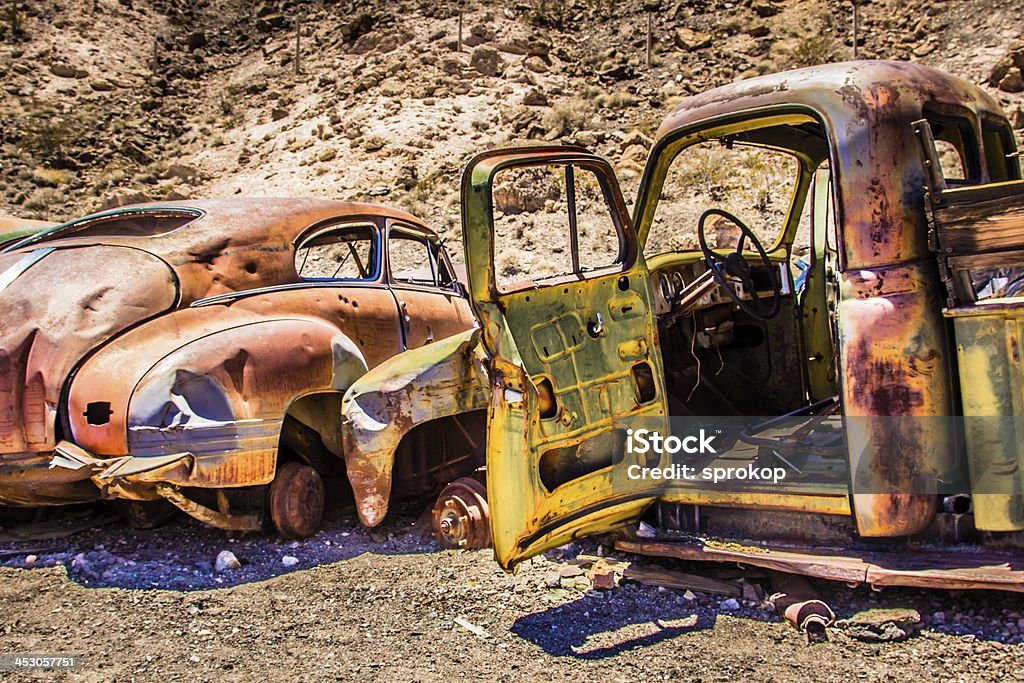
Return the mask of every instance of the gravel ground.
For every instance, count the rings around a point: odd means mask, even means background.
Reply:
[[[373,533],[360,529],[351,511],[335,510],[315,538],[285,543],[263,535],[232,536],[181,518],[158,530],[137,531],[115,521],[64,538],[47,541],[10,540],[11,526],[3,550],[0,573],[0,653],[81,653],[81,666],[74,672],[7,672],[6,680],[128,681],[325,680],[451,681],[460,678],[507,681],[758,680],[1024,680],[1024,598],[1012,594],[889,589],[880,593],[820,582],[823,597],[842,619],[870,607],[915,608],[922,616],[922,629],[914,638],[892,643],[863,643],[839,628],[830,629],[831,642],[811,646],[766,605],[741,600],[738,609],[720,597],[626,583],[606,592],[551,587],[551,577],[578,553],[606,553],[594,542],[568,547],[525,563],[514,575],[499,570],[488,551],[441,551],[417,529],[415,515],[396,515]],[[215,557],[229,549],[242,566],[215,572]],[[66,511],[61,521],[68,524],[96,518],[88,508]],[[662,563],[694,573],[714,574],[718,566]]]

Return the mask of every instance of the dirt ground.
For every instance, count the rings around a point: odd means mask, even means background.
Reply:
[[[359,528],[348,512],[335,510],[321,533],[302,542],[283,542],[260,534],[236,537],[181,519],[158,531],[135,531],[116,521],[53,541],[10,540],[9,527],[0,575],[0,653],[80,653],[77,671],[0,671],[1,680],[132,681],[367,680],[424,681],[479,680],[516,681],[758,680],[771,681],[923,680],[962,681],[1024,680],[1024,596],[996,593],[852,589],[836,584],[817,584],[840,619],[868,607],[917,608],[924,623],[916,637],[893,643],[860,642],[838,627],[831,629],[829,643],[810,645],[766,605],[745,601],[735,610],[720,597],[626,583],[605,592],[550,588],[550,577],[578,552],[606,552],[594,543],[562,549],[523,564],[515,574],[503,573],[487,551],[441,551],[415,527],[415,516],[397,516],[370,534]],[[214,572],[214,557],[226,548],[242,563],[239,569]],[[713,565],[690,565],[689,572],[712,573]],[[290,568],[281,561],[286,555],[299,561]]]

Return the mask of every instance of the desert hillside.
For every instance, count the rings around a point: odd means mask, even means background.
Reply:
[[[519,141],[562,141],[580,143],[613,159],[631,201],[653,129],[677,99],[739,78],[853,56],[852,4],[817,0],[664,1],[652,15],[651,65],[646,63],[648,13],[640,0],[534,0],[505,3],[464,2],[462,50],[458,45],[459,3],[201,0],[24,0],[3,4],[0,27],[0,213],[56,220],[131,201],[206,196],[316,196],[377,201],[401,206],[422,216],[449,239],[458,240],[457,185],[462,165],[472,152]],[[1022,21],[1019,0],[873,0],[859,6],[860,57],[912,60],[941,67],[982,84],[1000,100],[1018,128],[1024,127],[1021,109]],[[1006,57],[1018,50],[1017,65]]]

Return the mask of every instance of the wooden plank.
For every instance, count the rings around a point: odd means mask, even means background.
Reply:
[[[830,550],[806,547],[769,548],[711,541],[700,543],[619,540],[616,544],[617,550],[648,556],[673,557],[678,559],[732,562],[819,578],[854,583],[867,583],[878,586],[904,586],[945,589],[989,589],[1024,592],[1024,551],[1000,551],[951,547],[936,551],[906,550],[891,553],[860,550],[854,548]]]
[[[1024,183],[1013,183],[1020,188],[1016,193],[1007,196],[986,198],[975,201],[958,201],[954,203],[946,203],[953,190],[942,194],[942,204],[931,208],[938,237],[940,251],[947,255],[957,255],[1020,249],[1024,242]],[[985,185],[978,188],[964,188],[974,191],[984,189]]]

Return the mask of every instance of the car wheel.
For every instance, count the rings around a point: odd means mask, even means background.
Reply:
[[[323,481],[316,469],[307,465],[295,462],[286,462],[279,466],[277,473],[270,487],[268,498],[271,520],[275,529],[283,538],[304,538],[313,534],[319,527],[323,518],[325,496]]]
[[[140,501],[130,500],[114,500],[113,507],[117,514],[130,526],[137,529],[153,529],[161,526],[168,522],[179,510],[167,500]]]

